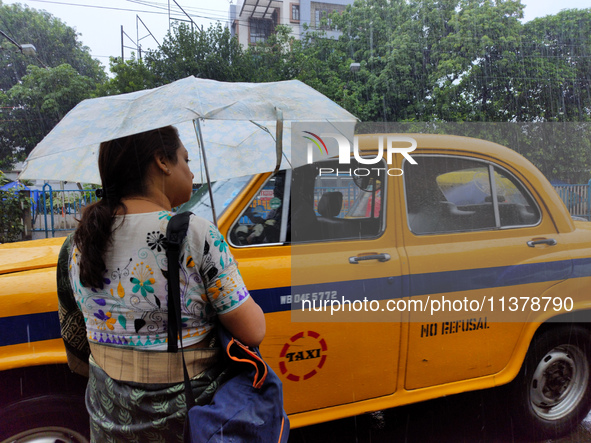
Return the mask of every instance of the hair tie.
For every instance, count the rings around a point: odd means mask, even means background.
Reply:
[[[95,193],[98,199],[104,199],[111,202],[117,202],[120,198],[120,196],[116,186],[109,186],[105,188],[99,188],[95,190]]]

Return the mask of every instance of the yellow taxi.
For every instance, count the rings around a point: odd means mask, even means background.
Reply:
[[[389,137],[388,133],[357,136],[359,154],[346,165],[331,157],[291,170],[215,182],[212,188],[219,224],[253,297],[266,313],[267,335],[261,347],[262,355],[283,381],[285,404],[293,428],[468,391],[511,384],[511,406],[519,424],[530,437],[558,437],[575,427],[591,408],[591,223],[573,220],[551,185],[531,163],[510,149],[487,141],[453,136],[408,134],[418,146],[410,154],[378,159],[378,147]],[[58,326],[55,266],[62,239],[0,245],[0,379],[3,387],[0,422],[23,423],[14,433],[39,428],[85,433],[61,417],[64,411],[79,408],[84,383],[69,373]],[[203,186],[183,208],[210,219],[211,209],[207,189]],[[50,417],[39,413],[50,401],[58,411]],[[376,158],[371,166],[358,158]],[[0,441],[11,436],[0,430]]]

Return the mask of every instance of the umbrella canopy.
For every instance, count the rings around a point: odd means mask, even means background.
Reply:
[[[97,163],[99,144],[105,141],[169,125],[176,125],[192,159],[202,159],[195,127],[200,129],[210,171],[210,180],[215,180],[273,170],[276,163],[276,126],[278,121],[285,125],[282,138],[283,150],[282,167],[298,166],[291,161],[292,153],[290,126],[292,122],[328,123],[332,132],[340,132],[352,141],[356,118],[332,101],[312,88],[297,80],[269,83],[230,83],[189,77],[158,88],[121,95],[85,100],[72,109],[36,147],[27,158],[26,165],[19,179],[47,179],[100,184]],[[200,170],[194,170],[196,183],[207,181]]]

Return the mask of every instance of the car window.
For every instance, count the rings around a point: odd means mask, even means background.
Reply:
[[[384,164],[378,164],[369,169],[354,163],[345,167],[335,161],[324,161],[294,169],[292,184],[292,221],[291,228],[293,241],[320,241],[371,238],[378,236],[383,232],[385,207],[384,198],[386,175]]]
[[[518,180],[507,172],[486,162],[462,157],[440,156],[421,156],[418,165],[404,164],[404,177],[408,224],[414,234],[429,234],[492,229],[533,225],[540,221],[540,213],[533,199]]]
[[[253,176],[245,176],[236,178],[221,180],[212,183],[211,186],[216,212],[218,218],[222,215],[230,204],[247,185],[252,180]],[[209,189],[207,184],[203,184],[195,191],[190,200],[179,207],[176,212],[180,212],[189,211],[208,220],[213,221],[212,210]]]
[[[286,171],[280,171],[275,175],[271,176],[259,190],[250,204],[230,230],[230,239],[231,243],[238,246],[272,244],[281,243],[289,241],[289,230],[285,225],[282,232],[282,223],[285,216],[284,206],[289,203],[284,201]]]
[[[541,219],[540,212],[531,195],[527,192],[519,181],[505,171],[495,168],[495,177],[496,191],[500,221],[501,227],[536,225]]]

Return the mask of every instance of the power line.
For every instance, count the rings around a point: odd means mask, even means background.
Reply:
[[[87,4],[82,4],[65,2],[50,0],[26,0],[27,3],[32,2],[52,4],[68,6],[74,6],[88,8],[112,10],[127,12],[144,13],[156,15],[167,15],[168,7],[165,8],[160,4],[152,2],[143,2],[140,0],[125,0],[133,3],[161,10],[163,12],[151,10],[144,10],[128,8],[121,8]],[[203,9],[191,7],[184,8],[191,12],[191,16],[202,19],[227,23],[231,21],[221,10],[209,9]],[[244,25],[248,24],[250,20],[237,18],[232,20]],[[300,24],[309,23],[309,21],[301,20]],[[219,12],[219,15],[213,14],[211,12],[215,13]],[[200,12],[202,11],[212,11],[210,12]]]
[[[218,19],[222,20],[227,20],[227,15],[224,11],[216,9],[202,8],[197,8],[188,6],[184,6],[181,8],[191,13],[190,15],[200,18],[204,18],[214,20]],[[145,0],[125,0],[132,3],[139,4],[145,6],[152,7],[168,11],[168,5],[162,3],[156,2],[152,2]],[[210,14],[209,16],[200,14]]]
[[[165,15],[166,14],[158,12],[152,11],[141,11],[136,9],[120,8],[103,6],[95,5],[86,5],[74,3],[70,3],[62,2],[47,0],[25,0],[28,2],[33,2],[55,4],[60,5],[71,6],[75,6],[89,8],[102,9],[123,11],[130,12],[137,12],[153,14]]]
[[[126,12],[145,13],[159,15],[167,15],[169,12],[162,12],[150,10],[145,10],[126,8],[121,8],[88,4],[83,4],[64,2],[49,0],[26,0],[27,2],[31,2],[44,3],[68,6],[74,6],[88,8],[122,11]],[[204,16],[196,14],[191,14],[196,17],[201,18],[212,20],[218,20],[218,17],[212,17]],[[134,3],[141,4],[144,6],[153,7],[159,9],[163,9],[160,7],[136,1]],[[165,11],[168,11],[167,7]]]

